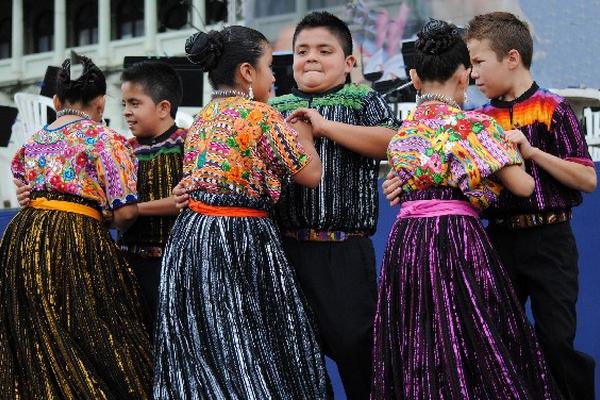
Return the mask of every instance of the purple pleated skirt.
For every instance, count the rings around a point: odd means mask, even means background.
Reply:
[[[527,320],[510,284],[508,275],[495,252],[479,219],[471,216],[449,215],[445,216],[397,219],[389,236],[382,266],[375,326],[373,355],[374,367],[371,399],[425,399],[438,400],[503,399],[560,399],[547,367],[533,329]],[[434,198],[454,199],[448,192],[436,192],[444,195],[429,194]]]

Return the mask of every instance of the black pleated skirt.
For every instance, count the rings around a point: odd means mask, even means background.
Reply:
[[[187,209],[177,219],[164,257],[161,276],[156,341],[154,397],[160,399],[326,399],[327,378],[323,358],[313,328],[313,323],[297,285],[295,275],[282,249],[279,231],[271,219],[267,218],[206,216]]]
[[[16,215],[8,226],[0,244],[0,399],[145,399],[151,397],[152,372],[151,343],[143,323],[137,288],[131,271],[102,223],[90,217],[70,212],[24,208]]]

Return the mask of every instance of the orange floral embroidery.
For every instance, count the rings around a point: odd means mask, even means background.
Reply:
[[[306,156],[297,144],[296,133],[283,123],[283,117],[265,104],[252,102],[245,99],[237,98],[233,100],[224,100],[219,103],[210,103],[206,108],[212,111],[210,117],[190,129],[186,139],[184,162],[184,172],[192,177],[194,187],[226,194],[234,193],[262,199],[266,197],[274,202],[278,200],[284,176],[305,164]],[[206,152],[202,153],[206,158],[206,163],[198,163],[198,148],[207,148]],[[278,125],[278,132],[274,133],[270,132],[273,126],[265,121],[272,121],[272,125]],[[259,151],[270,146],[277,146],[271,151]],[[274,135],[273,144],[269,140],[269,133]],[[280,167],[283,161],[285,168]]]
[[[250,135],[248,131],[244,131],[242,132],[236,136],[236,142],[238,145],[241,151],[243,151],[247,149],[250,142]]]
[[[235,165],[232,165],[227,175],[227,180],[229,181],[238,183],[241,182],[241,170],[239,166]]]
[[[251,124],[256,124],[260,122],[263,118],[263,113],[259,110],[255,108],[248,114],[247,119]]]

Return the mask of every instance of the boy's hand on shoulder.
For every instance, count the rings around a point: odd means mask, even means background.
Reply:
[[[306,122],[312,126],[312,132],[314,137],[326,136],[327,126],[329,121],[322,116],[317,110],[308,108],[299,108],[287,117],[287,121],[290,123],[294,123],[298,121]]]
[[[12,179],[16,187],[16,195],[18,203],[22,207],[28,207],[30,200],[31,186],[25,183],[18,179]]]
[[[538,149],[530,144],[528,140],[524,134],[519,130],[515,129],[505,131],[505,135],[510,142],[518,146],[520,152],[524,159],[530,159],[533,155]]]
[[[185,186],[182,180],[174,187],[173,192],[173,197],[175,202],[175,206],[182,212],[184,208],[188,207],[189,203],[189,195]]]
[[[312,127],[310,124],[299,119],[295,119],[293,122],[289,120],[289,124],[297,131],[300,138],[306,138],[312,140],[314,136],[313,134]]]
[[[110,210],[103,210],[102,213],[102,221],[104,225],[107,229],[111,229],[115,228],[114,221],[114,212]]]
[[[400,178],[396,175],[394,171],[390,171],[382,185],[383,192],[386,198],[389,202],[391,207],[399,204],[400,196],[402,189],[400,181]]]

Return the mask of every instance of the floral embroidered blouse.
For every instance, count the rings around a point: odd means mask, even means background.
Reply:
[[[278,201],[281,191],[282,179],[299,171],[311,160],[297,140],[297,132],[285,122],[282,115],[266,104],[239,97],[231,97],[216,101],[212,101],[203,108],[188,131],[184,147],[183,182],[191,191],[199,190],[213,194],[245,197],[267,206]]]
[[[21,147],[12,160],[12,173],[15,178],[31,185],[33,191],[53,191],[75,195],[97,202],[101,209],[113,209],[123,205],[137,201],[136,183],[137,163],[132,151],[125,138],[108,128],[90,120],[84,119],[73,121],[54,129],[44,128],[37,132]]]
[[[497,200],[502,188],[492,174],[505,166],[523,163],[522,158],[514,146],[507,141],[501,128],[492,118],[478,112],[467,112],[442,104],[426,104],[417,107],[403,124],[388,146],[388,158],[391,165],[401,179],[403,192],[408,192],[435,187],[451,187],[460,189],[474,207],[484,209]]]

